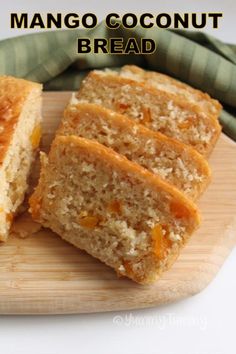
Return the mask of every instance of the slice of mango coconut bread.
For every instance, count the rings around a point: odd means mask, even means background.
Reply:
[[[142,167],[96,141],[74,136],[61,136],[57,135],[52,145],[49,155],[41,154],[41,171],[39,183],[30,200],[30,209],[33,218],[44,226],[50,228],[64,239],[79,248],[84,250],[116,270],[119,275],[126,276],[141,284],[152,283],[164,271],[169,268],[178,255],[179,251],[199,224],[199,213],[194,203],[183,195],[180,191]]]

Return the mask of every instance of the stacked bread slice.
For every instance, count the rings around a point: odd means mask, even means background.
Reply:
[[[48,156],[41,154],[42,167],[39,184],[30,199],[31,212],[34,219],[57,233],[63,238],[114,268],[118,274],[126,276],[142,284],[151,283],[165,270],[171,265],[188,238],[199,225],[199,213],[193,201],[203,192],[210,180],[210,169],[203,155],[208,156],[221,132],[217,117],[220,111],[220,104],[206,95],[172,79],[157,73],[148,73],[139,68],[126,66],[118,73],[108,71],[94,72],[90,73],[83,83],[80,90],[67,107]]]
[[[206,160],[195,150],[191,147],[157,132],[151,130],[129,118],[99,105],[86,103],[70,104],[66,109],[61,124],[57,133],[61,135],[77,135],[89,139],[93,139],[123,155],[142,166],[163,179],[172,184],[182,191],[187,196],[192,199],[196,199],[203,192],[210,180],[210,169]]]
[[[40,84],[8,76],[1,76],[0,79],[0,241],[6,241],[14,216],[22,202],[28,186],[27,180],[32,162],[35,156],[35,152],[39,144],[41,133],[41,92],[42,88]]]
[[[132,80],[126,73],[109,71],[92,71],[83,82],[77,96],[80,101],[99,104],[111,109],[119,113],[124,114],[151,129],[162,133],[168,136],[176,139],[186,144],[190,145],[203,155],[208,156],[212,150],[221,132],[221,128],[217,119],[221,106],[209,98],[212,108],[210,109],[217,112],[213,114],[209,113],[203,106],[198,104],[199,96],[196,92],[197,99],[194,99],[194,95],[189,94],[191,99],[187,98],[184,94],[176,94],[178,91],[178,81],[175,93],[170,90],[164,90],[156,86],[154,78],[152,81],[145,79],[137,78],[137,75],[133,75]],[[183,88],[181,92],[188,92]],[[150,74],[155,78],[155,74]],[[203,99],[206,101],[205,94]]]

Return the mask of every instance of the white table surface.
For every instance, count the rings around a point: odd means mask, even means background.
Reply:
[[[167,305],[152,309],[113,313],[61,316],[0,316],[0,354],[72,354],[76,353],[87,354],[98,353],[107,354],[152,354],[156,353],[171,354],[236,354],[235,326],[236,312],[236,279],[235,275],[236,263],[236,251],[234,250],[213,282],[201,293],[193,297],[171,305]],[[10,12],[42,13],[49,12],[75,12],[83,14],[92,11],[101,19],[109,12],[115,12],[124,13],[130,11],[138,13],[147,12],[157,13],[164,12],[223,12],[223,17],[218,30],[207,27],[206,31],[227,42],[235,43],[235,28],[236,0],[197,0],[175,1],[171,0],[159,1],[155,0],[135,1],[120,0],[114,1],[107,1],[49,0],[32,1],[28,0],[2,0],[0,6],[0,39],[11,37],[30,32],[30,30],[11,30],[9,24]]]

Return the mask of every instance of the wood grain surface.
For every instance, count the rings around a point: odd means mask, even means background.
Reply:
[[[22,238],[12,235],[7,243],[0,245],[0,314],[51,314],[95,312],[149,307],[164,303],[171,302],[193,295],[203,290],[216,274],[236,242],[236,144],[222,134],[210,159],[210,164],[213,171],[213,181],[200,200],[199,205],[202,215],[202,224],[199,230],[194,234],[177,261],[171,269],[163,275],[161,279],[151,286],[145,286],[139,285],[127,279],[118,279],[114,271],[90,256],[65,242],[48,230],[43,229],[35,233],[35,227],[27,217],[19,222],[20,227],[26,227],[26,238]],[[70,93],[51,93],[44,93],[44,131],[42,145],[42,150],[47,150],[70,94]],[[232,279],[234,279],[234,269],[232,269]],[[38,168],[34,168],[35,174]]]

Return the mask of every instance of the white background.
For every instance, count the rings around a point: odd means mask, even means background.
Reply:
[[[171,354],[236,354],[235,329],[236,308],[235,304],[236,294],[236,279],[235,275],[236,263],[236,254],[234,250],[215,279],[202,293],[181,302],[152,309],[118,313],[60,316],[44,316],[38,317],[22,316],[0,317],[0,354],[72,354],[76,353],[87,354],[111,354],[152,354],[156,353]],[[38,1],[26,0],[1,0],[0,7],[0,39],[26,33],[26,30],[10,30],[9,20],[11,12],[42,12],[75,12],[80,13],[95,12],[100,20],[109,12],[115,12],[124,13],[129,11],[137,13],[148,12],[158,13],[163,12],[223,12],[224,16],[220,23],[220,28],[215,30],[208,27],[206,30],[217,37],[228,42],[235,43],[236,25],[236,0],[230,0],[162,1],[154,0],[136,1],[120,0],[114,1],[42,0]]]

